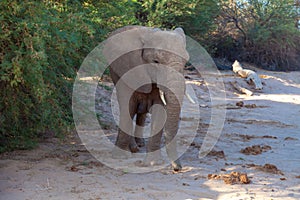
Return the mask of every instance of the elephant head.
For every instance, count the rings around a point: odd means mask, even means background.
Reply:
[[[162,64],[168,66],[173,65],[174,69],[178,71],[182,72],[183,68],[185,64],[189,58],[188,52],[186,50],[186,40],[184,32],[182,28],[177,28],[173,31],[163,31],[159,29],[152,29],[146,34],[141,37],[142,46],[143,46],[142,54],[142,58],[148,63]]]
[[[113,73],[113,79],[119,80],[123,75],[131,70],[135,70],[133,79],[126,83],[139,92],[148,93],[152,90],[150,85],[145,85],[141,87],[140,83],[155,83],[160,82],[167,85],[167,78],[173,80],[176,76],[169,74],[170,70],[182,73],[186,62],[189,58],[188,52],[186,50],[186,41],[184,32],[180,27],[172,31],[163,31],[157,28],[153,28],[137,26],[129,26],[119,29],[112,33],[107,42],[103,52],[111,68],[110,68]],[[135,68],[144,64],[148,65],[145,67]],[[170,67],[171,69],[167,71],[166,67]]]

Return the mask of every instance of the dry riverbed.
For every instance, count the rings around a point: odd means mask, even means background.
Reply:
[[[95,159],[85,148],[76,134],[69,134],[65,139],[47,138],[41,142],[37,149],[25,151],[16,151],[0,155],[0,200],[9,200],[72,199],[84,200],[109,199],[168,199],[172,200],[201,199],[224,199],[248,200],[252,199],[263,200],[279,199],[290,200],[300,199],[300,72],[272,72],[256,69],[258,74],[261,75],[264,88],[262,91],[256,91],[242,79],[235,75],[230,71],[222,71],[220,76],[224,81],[226,92],[226,105],[217,105],[226,109],[226,117],[222,133],[215,147],[206,157],[199,159],[198,153],[210,123],[211,111],[210,96],[204,80],[192,71],[187,74],[187,81],[193,88],[198,99],[200,114],[200,121],[196,136],[192,138],[192,143],[182,157],[183,171],[175,174],[169,167],[152,172],[136,174],[123,170],[111,169]],[[116,127],[111,116],[106,116],[110,108],[99,106],[101,124],[105,131],[113,139],[116,135]],[[251,96],[241,94],[232,87],[230,81],[236,81],[255,93]],[[182,123],[192,120],[197,113],[192,111],[182,115]],[[100,85],[97,91],[102,97],[110,93],[109,84],[104,87]],[[179,137],[179,144],[186,142],[189,136]],[[102,102],[108,100],[103,97]]]

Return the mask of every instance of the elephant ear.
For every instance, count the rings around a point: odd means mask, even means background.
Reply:
[[[190,59],[189,58],[188,52],[186,50],[186,40],[184,32],[182,28],[176,28],[175,30],[171,31],[163,31],[159,29],[153,29],[147,33],[142,40],[144,44],[144,48],[151,49],[155,49],[168,51],[169,52],[174,53],[174,55],[178,55],[186,60]],[[150,54],[149,57],[151,56]]]
[[[110,67],[111,72],[117,75],[118,79],[114,81],[115,85],[121,77],[131,70],[135,70],[129,75],[130,78],[134,74],[134,79],[128,79],[128,76],[124,82],[131,88],[140,92],[147,93],[151,92],[151,85],[146,85],[137,89],[137,84],[142,83],[151,83],[151,79],[147,72],[144,68],[134,68],[144,64],[142,56],[143,43],[141,37],[149,32],[149,28],[140,26],[126,26],[113,32],[110,36],[106,41],[102,52],[107,63]]]
[[[186,37],[184,31],[181,27],[179,27],[175,29],[174,32],[178,34],[182,37],[184,43],[186,46]]]

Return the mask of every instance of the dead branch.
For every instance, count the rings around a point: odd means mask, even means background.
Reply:
[[[245,78],[246,78],[247,83],[254,83],[255,87],[255,89],[259,90],[263,89],[262,83],[260,78],[259,77],[254,71],[247,69],[243,69],[243,68],[240,63],[236,60],[233,64],[233,72],[238,74],[240,77]]]
[[[230,82],[233,87],[240,92],[249,96],[250,96],[254,93],[253,92],[247,89],[242,87],[239,85],[238,85],[237,81],[233,81],[235,82]]]

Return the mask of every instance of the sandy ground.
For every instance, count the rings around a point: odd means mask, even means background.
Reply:
[[[189,74],[187,82],[192,85],[199,99],[200,121],[197,133],[190,147],[182,157],[183,171],[175,174],[169,167],[152,172],[136,174],[123,170],[112,169],[94,159],[81,143],[76,134],[70,134],[63,140],[55,138],[47,138],[41,142],[38,148],[30,151],[16,151],[0,155],[0,200],[76,199],[85,200],[108,199],[170,199],[174,200],[201,199],[223,199],[250,200],[254,199],[263,200],[279,199],[292,200],[300,199],[300,94],[300,72],[292,72],[288,73],[257,70],[258,74],[263,75],[264,89],[249,96],[241,94],[230,85],[229,81],[236,80],[243,86],[253,90],[243,79],[236,76],[230,71],[222,71],[221,76],[224,80],[226,90],[227,100],[226,105],[218,105],[226,108],[226,120],[220,137],[212,152],[206,157],[199,159],[198,152],[209,125],[211,106],[208,92],[203,80],[196,75]],[[234,172],[246,173],[250,181],[248,184],[225,175]],[[191,112],[183,114],[182,120],[188,121],[198,114]],[[105,122],[107,133],[115,133],[115,127]],[[180,137],[179,143],[189,139]]]

